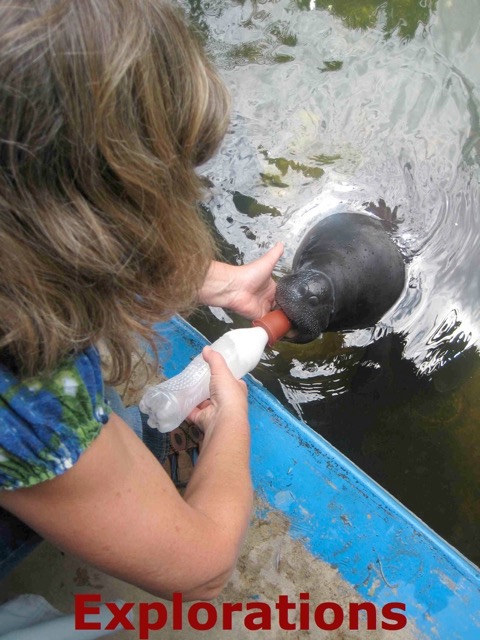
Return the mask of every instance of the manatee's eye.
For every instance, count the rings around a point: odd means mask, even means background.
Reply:
[[[320,301],[318,297],[314,295],[313,295],[309,297],[308,300],[309,305],[313,307],[318,306],[318,305]]]

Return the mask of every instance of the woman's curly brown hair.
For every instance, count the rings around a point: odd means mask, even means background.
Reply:
[[[3,0],[0,11],[0,354],[24,377],[50,370],[63,358],[103,339],[113,359],[111,382],[127,379],[137,335],[152,339],[151,323],[191,309],[215,251],[211,237],[197,210],[202,186],[194,168],[213,155],[227,127],[228,99],[225,88],[177,9],[165,0]]]

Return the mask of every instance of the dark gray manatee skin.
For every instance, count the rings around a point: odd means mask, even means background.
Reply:
[[[370,215],[346,212],[332,215],[322,220],[309,230],[297,249],[292,266],[292,273],[280,279],[277,284],[276,301],[292,322],[297,334],[291,341],[304,343],[316,339],[322,332],[359,329],[375,325],[401,295],[405,282],[405,264],[399,249],[384,228],[380,220]]]

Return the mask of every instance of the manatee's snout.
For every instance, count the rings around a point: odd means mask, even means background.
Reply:
[[[280,279],[277,284],[276,301],[291,321],[297,333],[296,337],[289,338],[294,342],[306,343],[314,340],[327,328],[334,305],[334,294],[331,280],[320,272],[313,270],[303,270],[288,275]]]

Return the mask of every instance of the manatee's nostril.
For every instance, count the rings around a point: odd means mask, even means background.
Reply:
[[[320,302],[318,297],[314,295],[313,295],[309,297],[308,301],[309,305],[313,307],[318,306],[319,302]]]
[[[305,296],[307,294],[309,290],[307,285],[303,284],[302,284],[298,286],[298,292],[301,296]]]

